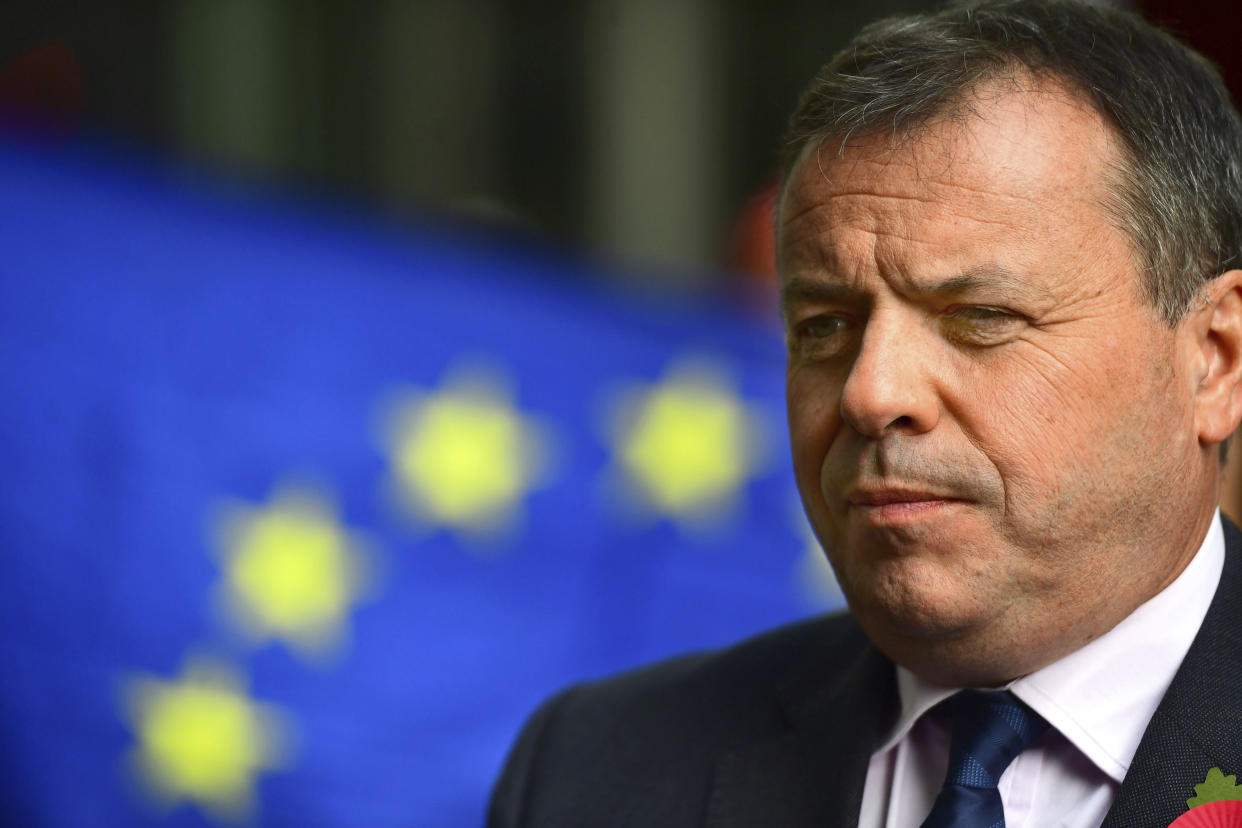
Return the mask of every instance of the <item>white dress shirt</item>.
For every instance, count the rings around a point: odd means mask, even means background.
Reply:
[[[1148,723],[1190,647],[1219,584],[1224,558],[1224,538],[1218,511],[1196,556],[1172,583],[1103,636],[1048,666],[1010,683],[1007,688],[1051,723],[1052,728],[1013,761],[998,782],[1008,828],[1099,828],[1128,769]],[[917,828],[929,813],[946,775],[950,734],[945,726],[923,714],[959,689],[931,685],[899,666],[897,672],[902,711],[889,740],[873,754],[867,771],[859,828]]]

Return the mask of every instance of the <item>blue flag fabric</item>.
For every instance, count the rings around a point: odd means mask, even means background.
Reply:
[[[50,155],[0,147],[0,394],[0,519],[1,811],[6,825],[185,825],[468,826],[482,823],[487,791],[521,722],[539,700],[562,685],[688,649],[714,646],[840,602],[801,517],[787,459],[782,412],[783,347],[774,327],[692,302],[653,305],[585,286],[569,262],[384,227],[344,213],[220,191],[169,173],[83,152]]]

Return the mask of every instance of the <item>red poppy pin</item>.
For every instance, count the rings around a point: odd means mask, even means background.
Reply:
[[[1204,782],[1195,786],[1195,796],[1187,800],[1188,811],[1172,823],[1168,828],[1242,828],[1242,787],[1236,784],[1236,775],[1225,775],[1220,768],[1211,768]]]

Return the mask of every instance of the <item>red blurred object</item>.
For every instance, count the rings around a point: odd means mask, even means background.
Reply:
[[[774,212],[780,184],[775,180],[766,185],[747,201],[737,219],[733,230],[731,254],[729,264],[733,269],[752,276],[762,283],[773,286],[780,283],[776,263]]]
[[[84,83],[81,68],[72,48],[62,39],[53,39],[38,44],[13,59],[0,72],[0,119],[8,129],[51,139],[67,139],[73,136],[81,125],[85,98]]]
[[[1171,823],[1169,828],[1242,828],[1242,801],[1217,801],[1196,806]]]

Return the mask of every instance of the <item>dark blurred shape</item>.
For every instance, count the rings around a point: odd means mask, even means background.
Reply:
[[[506,205],[506,233],[515,214],[544,241],[635,265],[602,269],[595,278],[617,278],[660,292],[722,292],[713,268],[728,248],[735,211],[771,170],[775,145],[799,89],[820,63],[859,25],[882,12],[929,7],[935,0],[773,0],[764,4],[694,0],[649,4],[614,1],[461,4],[446,0],[336,4],[321,0],[288,3],[271,0],[131,0],[125,3],[13,0],[0,4],[0,68],[58,39],[60,55],[45,53],[36,72],[21,67],[13,103],[23,123],[52,123],[61,134],[155,152],[237,180],[276,182],[296,192],[342,195],[418,223],[430,213],[458,215],[462,204]]]
[[[82,123],[85,97],[85,87],[81,67],[73,50],[65,40],[58,38],[42,42],[28,49],[9,62],[0,72],[0,122],[9,130],[25,135],[54,140],[66,140],[76,134]]]
[[[1148,19],[1168,29],[1215,62],[1219,69],[1236,103],[1242,90],[1242,55],[1237,47],[1242,36],[1242,20],[1236,0],[1199,0],[1193,3],[1182,0],[1139,0],[1137,7]]]
[[[1196,2],[1181,0],[1141,0],[1136,4],[1144,16],[1171,31],[1213,61],[1218,67],[1235,103],[1242,100],[1242,55],[1237,48],[1242,34],[1242,19],[1239,15],[1237,3],[1232,0],[1200,0]],[[1222,510],[1236,521],[1242,514],[1242,465],[1235,461],[1227,468],[1221,500]]]

